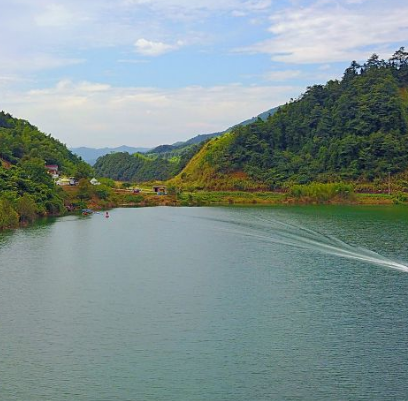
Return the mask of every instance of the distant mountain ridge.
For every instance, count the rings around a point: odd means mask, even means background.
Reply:
[[[104,148],[95,148],[85,147],[71,148],[70,150],[74,153],[82,158],[82,159],[93,166],[98,158],[107,154],[121,152],[126,152],[131,154],[136,153],[142,153],[147,152],[150,148],[136,147],[131,147],[124,145],[119,147],[111,148],[106,147]]]
[[[266,121],[270,115],[271,116],[276,113],[279,107],[275,107],[264,112],[260,114],[255,117],[250,118],[223,131],[214,133],[206,134],[201,134],[194,137],[186,141],[177,142],[171,145],[160,145],[157,147],[152,149],[147,153],[167,153],[174,150],[186,147],[192,145],[199,144],[209,139],[220,136],[226,133],[239,126],[246,126],[254,122],[260,118],[261,120]]]
[[[245,126],[255,121],[259,118],[265,120],[276,112],[278,108],[277,107],[266,111],[255,117],[244,121],[221,132],[206,134],[200,134],[186,141],[180,141],[170,145],[168,144],[162,144],[152,149],[143,147],[132,147],[124,145],[113,148],[108,147],[102,148],[81,147],[71,148],[70,150],[92,166],[95,164],[98,158],[113,153],[123,153],[123,152],[131,154],[140,153],[148,153],[157,154],[168,153],[175,150],[198,144],[212,138],[220,136],[238,126]]]
[[[254,121],[266,121],[268,117],[276,112],[277,108],[266,111],[258,116],[243,122],[222,132],[198,135],[184,142],[178,142],[171,145],[165,144],[157,147],[143,154],[138,153],[120,152],[106,154],[98,159],[94,166],[95,170],[99,176],[112,178],[116,180],[125,181],[167,180],[179,174],[195,154],[200,150],[207,140],[221,136],[236,127],[242,127],[247,125]]]

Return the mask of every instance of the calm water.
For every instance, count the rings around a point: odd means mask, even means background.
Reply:
[[[0,401],[81,400],[227,401],[296,400],[408,400],[408,226],[408,209],[400,208],[288,207],[284,208],[153,208],[112,210],[110,220],[98,215],[86,218],[69,216],[10,233],[0,234]]]

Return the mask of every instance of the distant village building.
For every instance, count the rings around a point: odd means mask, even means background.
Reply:
[[[153,191],[159,195],[167,195],[167,188],[165,186],[161,185],[162,186],[153,186]]]
[[[92,178],[90,181],[91,184],[94,185],[101,185],[101,184],[96,178]]]
[[[58,165],[45,165],[45,167],[50,175],[54,178],[58,178],[59,176],[58,169]]]
[[[70,179],[65,177],[61,178],[60,178],[56,181],[56,185],[62,186],[66,186],[70,185]]]

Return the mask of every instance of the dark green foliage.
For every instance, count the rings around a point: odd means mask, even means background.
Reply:
[[[37,207],[33,197],[27,194],[25,194],[17,200],[16,205],[16,210],[19,216],[21,222],[22,221],[29,222],[33,221],[36,217],[37,211]]]
[[[10,201],[6,199],[1,199],[0,197],[0,230],[17,227],[19,219],[17,212],[14,210]]]
[[[82,200],[88,200],[92,198],[95,194],[95,188],[87,179],[83,178],[82,180],[81,178],[78,184],[78,190],[77,197]]]
[[[102,200],[106,200],[109,199],[112,194],[112,192],[111,188],[105,185],[97,185],[99,186],[95,186],[94,192],[95,192],[96,197]]]
[[[7,169],[0,167],[0,198],[6,199],[13,203],[16,208],[18,200],[25,195],[29,195],[32,200],[36,203],[36,210],[37,214],[58,213],[63,210],[63,203],[59,193],[60,189],[55,186],[50,176],[46,173],[44,168],[40,165],[38,160],[24,162],[21,166],[13,166]]]

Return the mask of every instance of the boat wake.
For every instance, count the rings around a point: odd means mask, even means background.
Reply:
[[[232,233],[261,240],[267,242],[314,251],[324,254],[349,259],[356,260],[380,266],[394,269],[408,273],[408,266],[400,262],[395,261],[369,249],[363,247],[351,245],[335,237],[325,235],[313,230],[304,227],[278,221],[255,217],[261,224],[248,224],[245,222],[238,223],[231,221],[234,225],[238,224],[244,230],[226,229],[221,230]]]

